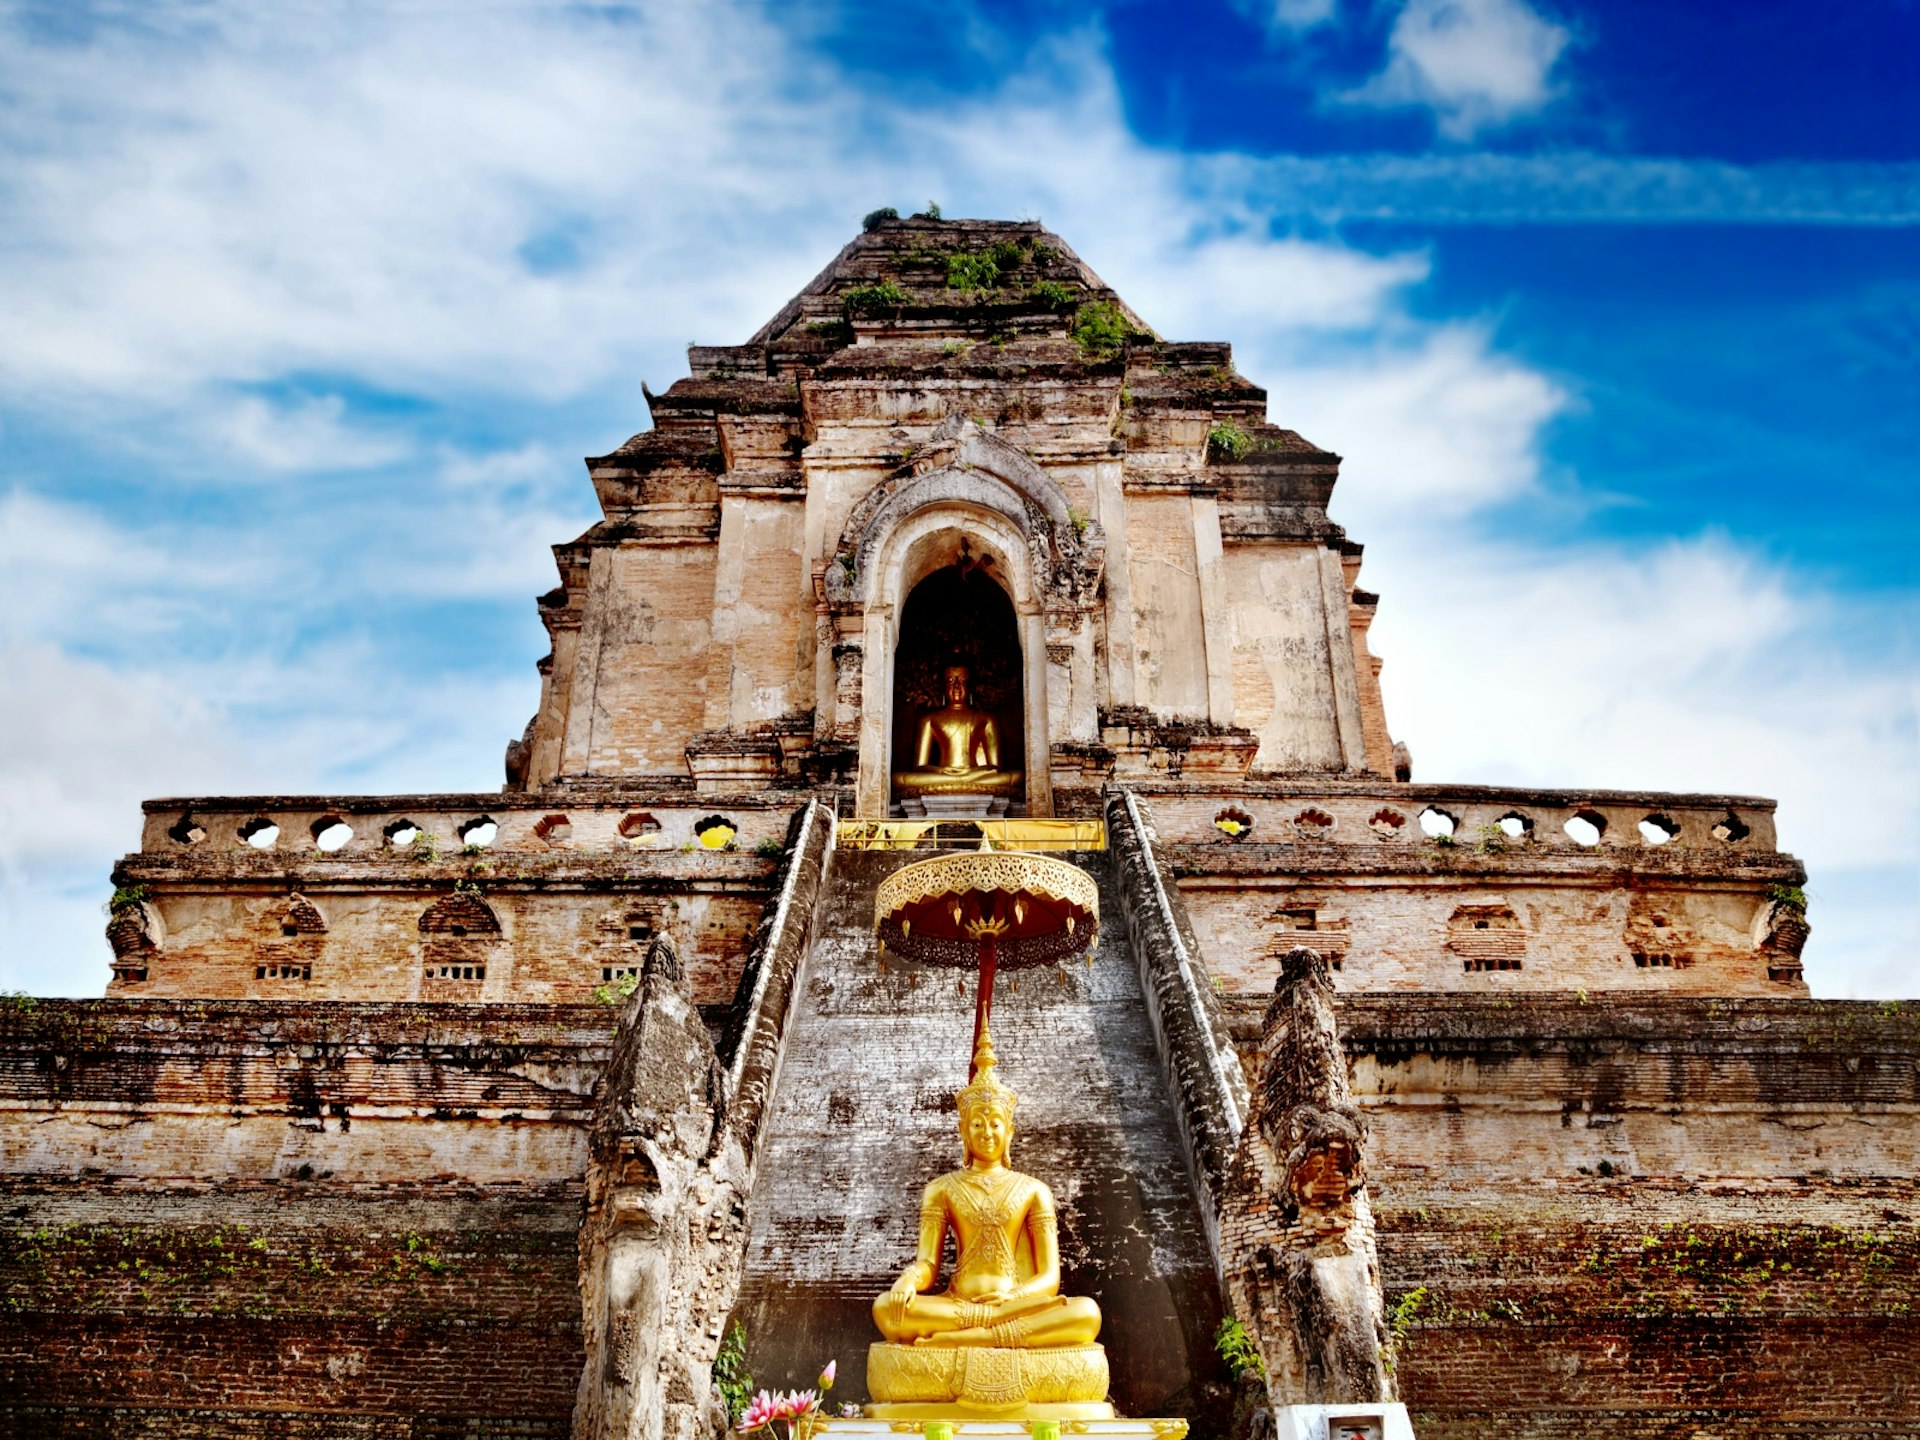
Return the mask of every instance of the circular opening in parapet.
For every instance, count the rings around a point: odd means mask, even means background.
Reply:
[[[399,819],[383,828],[383,836],[387,845],[395,849],[406,849],[415,845],[425,833],[417,824],[409,819]]]
[[[1431,839],[1452,839],[1458,827],[1458,818],[1449,812],[1434,806],[1428,806],[1419,813],[1418,822],[1423,833]]]
[[[1638,830],[1647,846],[1659,846],[1669,843],[1679,835],[1679,824],[1671,817],[1663,813],[1649,815],[1638,822]]]
[[[1576,845],[1587,848],[1598,846],[1608,826],[1605,818],[1593,810],[1582,810],[1577,812],[1564,823],[1563,830]]]
[[[167,831],[168,837],[178,844],[193,845],[203,842],[206,837],[206,830],[194,820],[190,813],[186,813]]]
[[[472,848],[483,848],[491,845],[496,839],[498,832],[498,823],[489,816],[484,815],[467,821],[459,827],[458,833],[464,846]]]
[[[694,827],[695,838],[701,847],[715,850],[729,848],[739,828],[730,818],[715,814],[703,817],[696,821]]]
[[[1230,840],[1243,839],[1251,830],[1255,823],[1252,815],[1237,807],[1227,807],[1218,812],[1213,818],[1212,825]]]
[[[1335,826],[1335,817],[1324,810],[1316,807],[1308,807],[1293,817],[1292,823],[1297,832],[1307,838],[1320,838],[1329,835]]]
[[[1751,829],[1730,812],[1725,818],[1713,826],[1711,833],[1716,839],[1728,844],[1739,843],[1750,835]]]
[[[316,846],[321,851],[331,853],[341,849],[352,840],[354,833],[349,824],[339,815],[329,815],[315,821],[310,829]]]
[[[1497,819],[1494,826],[1509,839],[1518,840],[1530,838],[1534,828],[1532,818],[1516,811],[1511,811]]]
[[[258,850],[267,850],[273,848],[279,838],[280,830],[276,823],[265,817],[254,817],[239,827],[238,836],[243,843]]]
[[[620,837],[636,847],[654,843],[662,828],[661,824],[653,814],[645,812],[632,812],[623,817],[616,829]]]
[[[1394,839],[1403,831],[1406,822],[1405,815],[1393,809],[1383,807],[1375,812],[1368,821],[1369,829],[1380,839]]]

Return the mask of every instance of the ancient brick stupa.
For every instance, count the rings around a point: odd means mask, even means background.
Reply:
[[[1358,545],[1326,516],[1339,458],[1277,423],[1225,344],[1168,340],[1040,225],[879,216],[746,344],[690,350],[690,376],[648,399],[653,426],[587,465],[606,518],[557,549],[537,714],[508,752],[506,789],[465,795],[158,798],[115,877],[109,998],[0,1010],[0,1135],[7,1233],[0,1434],[699,1436],[727,1423],[715,1356],[736,1332],[759,1385],[799,1387],[836,1359],[835,1403],[864,1401],[875,1300],[916,1255],[915,1196],[961,1161],[953,1097],[967,1082],[968,982],[884,953],[872,935],[875,889],[901,866],[946,848],[1045,850],[1092,877],[1102,924],[1091,961],[1002,975],[992,1036],[1019,1101],[1018,1159],[1055,1207],[1060,1295],[1096,1303],[1115,1410],[1226,1434],[1268,1409],[1288,1434],[1403,1434],[1405,1405],[1422,1436],[1903,1435],[1920,1427],[1917,1010],[1808,999],[1802,867],[1775,847],[1772,803],[1745,796],[1525,790],[1419,782],[1383,708]]]

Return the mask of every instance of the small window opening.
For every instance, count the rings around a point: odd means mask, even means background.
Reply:
[[[489,816],[484,815],[468,821],[459,827],[458,833],[464,846],[483,848],[493,844],[498,834],[498,823]]]
[[[1563,829],[1570,839],[1583,848],[1591,848],[1599,844],[1606,830],[1606,819],[1595,811],[1583,809],[1577,812],[1564,823]]]
[[[620,838],[636,844],[660,833],[662,826],[656,817],[646,812],[632,812],[623,817],[617,828]]]
[[[1405,815],[1391,808],[1381,808],[1370,817],[1368,824],[1371,831],[1377,836],[1383,839],[1394,839],[1403,829],[1406,823]]]
[[[427,979],[454,981],[484,981],[487,967],[483,964],[440,964],[427,967]]]
[[[1644,842],[1650,846],[1660,846],[1668,843],[1679,835],[1679,826],[1670,816],[1663,814],[1652,814],[1639,821],[1637,827]]]
[[[1459,824],[1458,818],[1449,812],[1434,806],[1429,806],[1420,812],[1418,819],[1421,831],[1431,839],[1451,839],[1455,834]]]
[[[1750,828],[1730,812],[1725,818],[1713,826],[1711,832],[1714,838],[1724,843],[1733,844],[1741,842],[1751,834]]]
[[[242,825],[237,833],[244,844],[261,851],[273,848],[280,834],[278,825],[266,817],[255,817]]]
[[[311,831],[316,847],[323,852],[331,853],[339,850],[352,840],[354,832],[344,819],[336,815],[329,815],[314,822]]]

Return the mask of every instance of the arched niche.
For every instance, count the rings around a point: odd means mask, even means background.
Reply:
[[[900,781],[900,771],[911,772],[924,761],[933,765],[968,762],[946,754],[937,739],[922,756],[923,719],[948,705],[948,675],[958,666],[968,673],[967,707],[991,717],[997,749],[990,762],[1008,773],[1023,771],[1025,755],[1024,669],[1017,616],[1010,593],[962,533],[956,562],[930,571],[907,591],[896,630],[891,703],[891,751],[894,761],[889,800],[894,806],[917,798]],[[1012,798],[1024,802],[1024,791]]]
[[[891,813],[891,780],[894,769],[912,761],[904,746],[896,751],[896,737],[907,722],[896,716],[895,665],[909,596],[935,572],[961,568],[1001,591],[1012,610],[1020,679],[1017,706],[1020,734],[1016,753],[1003,740],[1002,767],[1022,769],[1025,779],[1024,804],[1028,815],[1051,815],[1046,714],[1045,618],[1025,535],[1010,517],[992,509],[942,498],[900,519],[868,552],[864,614],[861,693],[870,700],[861,708],[858,813],[874,817]]]

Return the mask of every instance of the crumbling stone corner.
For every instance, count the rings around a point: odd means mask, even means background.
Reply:
[[[723,1323],[737,1296],[746,1232],[747,1167],[742,1149],[727,1119],[723,1070],[668,942],[656,939],[647,955],[639,987],[622,1012],[590,1136],[585,1219],[579,1236],[585,1355],[573,1420],[573,1440],[702,1440],[725,1431],[726,1419],[709,1378]]]
[[[1221,1214],[1222,1255],[1231,1305],[1256,1338],[1266,1367],[1270,1402],[1275,1405],[1369,1403],[1396,1399],[1365,1168],[1366,1121],[1352,1099],[1326,960],[1313,950],[1298,946],[1283,955],[1274,997],[1265,1015],[1251,1118],[1234,1159]]]

